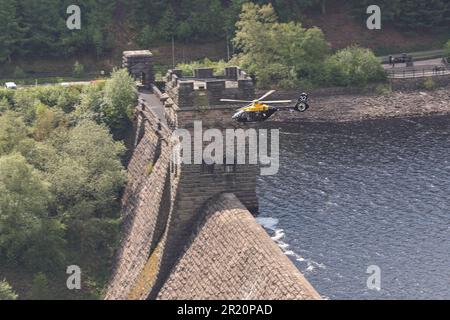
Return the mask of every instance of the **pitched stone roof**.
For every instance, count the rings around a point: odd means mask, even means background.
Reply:
[[[214,299],[235,300],[248,299],[261,300],[320,299],[319,295],[282,251],[273,241],[250,213],[233,194],[223,194],[206,209],[206,217],[180,259],[158,295],[158,299]]]

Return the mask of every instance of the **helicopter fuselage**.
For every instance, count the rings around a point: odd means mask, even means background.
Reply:
[[[261,122],[265,121],[271,117],[275,112],[282,110],[294,110],[300,112],[304,112],[309,109],[308,100],[308,94],[302,93],[294,106],[290,106],[278,107],[271,106],[271,104],[288,104],[292,103],[292,100],[287,100],[267,101],[263,100],[276,91],[272,90],[267,93],[259,99],[251,101],[240,100],[226,99],[221,99],[222,102],[236,102],[249,103],[251,104],[240,109],[234,114],[232,118],[236,121],[240,123],[248,123]]]
[[[244,108],[238,111],[233,117],[235,121],[242,123],[263,122],[270,118],[274,113],[278,111],[278,108],[272,107],[265,104],[255,103],[254,105]]]

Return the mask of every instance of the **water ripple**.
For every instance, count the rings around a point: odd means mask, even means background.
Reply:
[[[272,235],[274,239],[323,296],[333,299],[382,299],[389,298],[432,299],[450,299],[450,118],[393,120],[340,124],[303,124],[295,127],[287,126],[282,128],[280,152],[280,172],[277,176],[259,177],[258,192],[260,198],[262,223]],[[382,291],[367,290],[367,268],[371,265],[379,265],[382,275]]]

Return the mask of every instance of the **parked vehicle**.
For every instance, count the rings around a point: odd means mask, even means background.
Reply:
[[[8,82],[6,83],[5,84],[5,88],[10,89],[17,89],[17,85],[13,82]]]

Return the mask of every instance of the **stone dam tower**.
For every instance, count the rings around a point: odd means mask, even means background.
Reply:
[[[243,71],[236,67],[226,68],[224,75],[214,75],[212,69],[198,69],[191,75],[185,75],[179,70],[168,70],[163,82],[154,81],[151,51],[124,51],[123,66],[141,83],[139,104],[135,109],[133,149],[128,166],[128,183],[122,200],[123,214],[123,235],[112,277],[107,288],[106,299],[238,299],[320,299],[319,295],[257,222],[253,216],[258,210],[256,187],[257,176],[260,172],[257,164],[239,164],[230,160],[219,163],[208,161],[185,163],[173,161],[178,140],[173,138],[175,130],[194,136],[200,120],[203,130],[213,129],[223,133],[228,129],[240,129],[230,118],[238,106],[231,106],[220,102],[220,98],[251,100],[255,97],[253,80]],[[247,143],[246,156],[254,152]],[[237,148],[233,154],[226,154],[227,158],[237,157]],[[191,141],[191,150],[195,149],[195,142]]]

